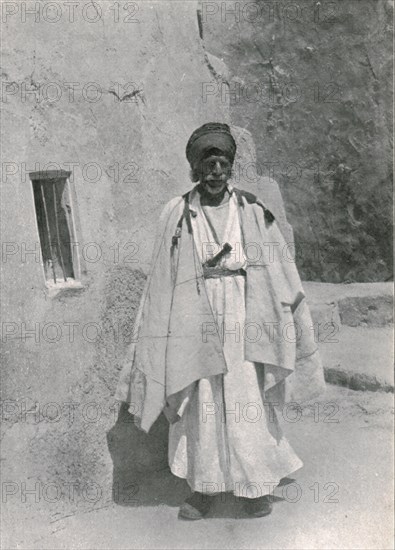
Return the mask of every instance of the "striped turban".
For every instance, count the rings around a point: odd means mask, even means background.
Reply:
[[[192,167],[204,157],[205,153],[211,149],[218,149],[233,163],[236,151],[236,144],[229,127],[227,124],[214,122],[210,122],[203,125],[194,131],[188,141],[186,148],[186,156],[189,162]]]

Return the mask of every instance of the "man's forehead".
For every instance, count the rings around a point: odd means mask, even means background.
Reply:
[[[215,152],[217,153],[211,153],[203,158],[202,161],[205,162],[220,159],[218,160],[222,160],[230,162],[228,158],[224,153],[220,152]]]

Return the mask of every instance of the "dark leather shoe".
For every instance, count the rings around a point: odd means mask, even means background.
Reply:
[[[262,517],[269,515],[272,511],[273,506],[272,502],[272,498],[269,494],[261,497],[250,499],[244,498],[244,508],[248,516],[257,518]]]
[[[186,499],[184,503],[180,506],[179,513],[179,517],[184,519],[193,520],[198,520],[203,518],[208,512],[211,506],[213,500],[213,496],[197,492],[194,492],[190,497]]]

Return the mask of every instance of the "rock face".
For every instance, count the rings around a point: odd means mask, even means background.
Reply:
[[[229,67],[228,79],[230,88],[206,85],[206,94],[217,94],[224,99],[230,98],[232,118],[235,123],[249,130],[257,146],[257,171],[278,181],[284,198],[288,219],[294,230],[299,268],[304,279],[329,282],[388,280],[392,274],[392,210],[391,206],[392,172],[392,20],[393,2],[388,0],[371,0],[274,2],[243,0],[239,2],[201,2],[201,23],[205,43],[210,52],[221,58]]]

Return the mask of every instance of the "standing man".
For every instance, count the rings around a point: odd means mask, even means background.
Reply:
[[[186,155],[191,167],[191,178],[197,185],[186,195],[170,200],[161,215],[151,269],[136,320],[136,340],[131,347],[118,385],[117,399],[127,401],[141,429],[148,431],[162,411],[170,422],[169,445],[169,464],[173,474],[186,479],[193,492],[180,508],[179,516],[189,519],[201,519],[209,510],[213,494],[230,492],[243,499],[247,514],[256,518],[269,514],[272,508],[270,494],[279,481],[301,467],[302,462],[282,435],[274,408],[289,400],[298,401],[314,397],[324,389],[323,371],[314,337],[312,322],[295,263],[284,260],[285,241],[272,214],[257,197],[229,184],[237,146],[227,124],[209,123],[197,128],[188,141]]]

